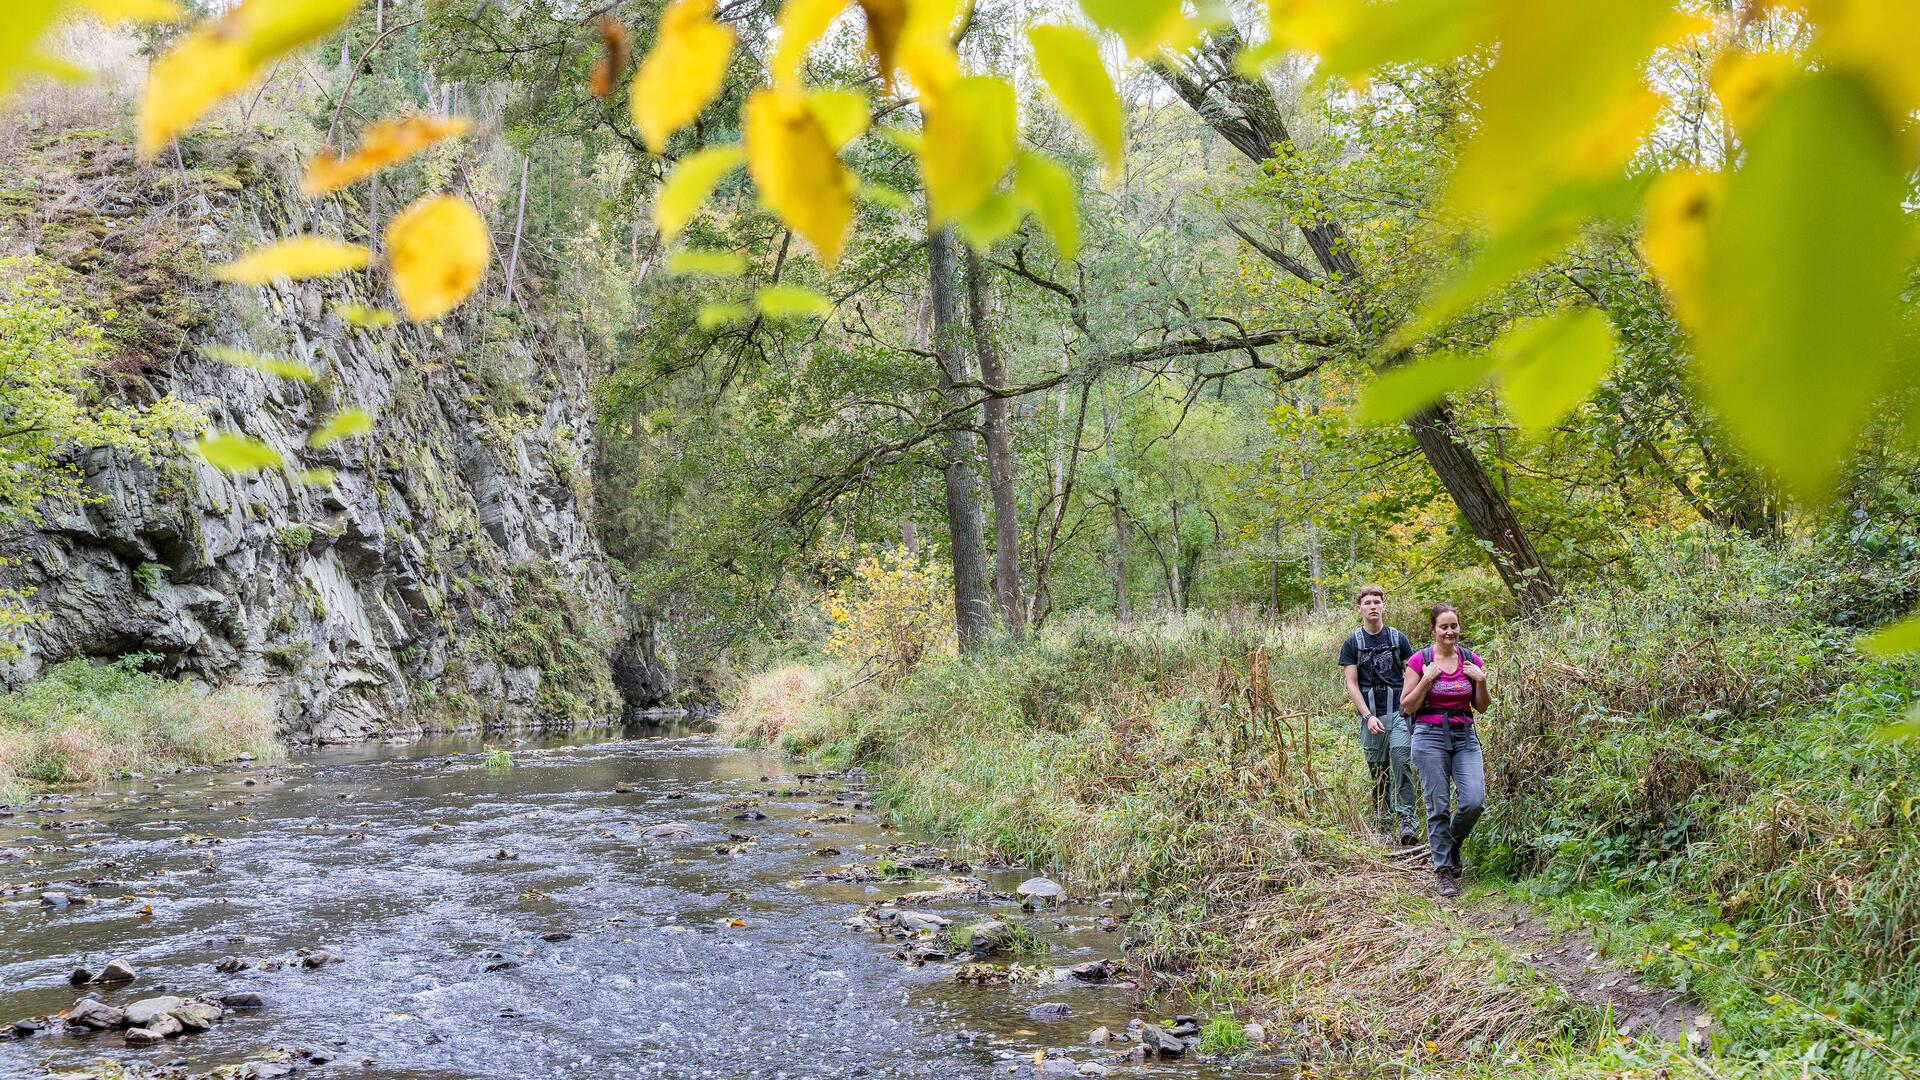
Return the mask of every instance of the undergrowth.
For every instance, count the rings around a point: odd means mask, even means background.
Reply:
[[[1409,1069],[1557,1075],[1710,1075],[1676,1049],[1621,1043],[1604,1022],[1476,929],[1428,902],[1426,875],[1387,861],[1366,834],[1364,774],[1332,660],[1348,620],[1336,617],[1270,627],[1205,620],[1127,628],[1087,623],[918,670],[890,692],[855,686],[833,668],[780,672],[783,689],[740,730],[792,754],[875,767],[892,811],[906,821],[1083,882],[1136,888],[1145,914],[1132,923],[1129,946],[1144,964],[1291,1036],[1295,1051],[1325,1061],[1397,1062]],[[1879,744],[1870,737],[1915,697],[1913,668],[1865,660],[1827,619],[1833,585],[1809,551],[1691,533],[1639,551],[1622,571],[1629,586],[1564,598],[1540,623],[1466,627],[1494,680],[1496,704],[1485,720],[1491,808],[1468,846],[1470,865],[1501,892],[1585,927],[1643,980],[1689,992],[1716,1021],[1719,1075],[1799,1075],[1810,1069],[1898,1073],[1920,1049],[1920,1030],[1905,1021],[1920,1002],[1920,909],[1909,899],[1920,861],[1912,746]]]
[[[20,691],[0,695],[0,802],[20,802],[34,788],[99,782],[136,773],[152,773],[229,760],[244,752],[262,760],[280,760],[285,750],[275,738],[271,706],[264,695],[251,689],[229,688],[209,693],[140,671],[141,656],[129,656],[101,666],[79,659],[55,665]]]

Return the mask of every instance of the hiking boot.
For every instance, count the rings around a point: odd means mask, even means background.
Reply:
[[[1455,875],[1447,869],[1438,869],[1436,873],[1436,885],[1438,894],[1443,897],[1450,898],[1457,898],[1461,893],[1460,885]]]
[[[1399,842],[1401,846],[1406,847],[1413,846],[1418,842],[1418,838],[1414,830],[1408,827],[1402,827],[1399,836]]]

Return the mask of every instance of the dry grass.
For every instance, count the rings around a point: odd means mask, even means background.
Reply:
[[[746,681],[732,707],[719,723],[719,738],[733,746],[770,747],[779,745],[783,736],[802,727],[815,717],[831,688],[843,680],[841,670],[836,666],[791,664],[772,669]]]
[[[59,664],[19,693],[0,695],[0,792],[9,802],[22,798],[29,788],[93,784],[136,773],[153,774],[193,765],[218,763],[248,752],[260,760],[279,760],[285,751],[276,738],[271,700],[257,690],[236,686],[209,693],[189,685],[159,679],[122,664],[96,666],[80,660]]]

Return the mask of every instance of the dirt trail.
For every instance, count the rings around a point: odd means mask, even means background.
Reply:
[[[1644,984],[1633,971],[1610,963],[1590,936],[1583,932],[1557,930],[1545,919],[1518,906],[1436,898],[1435,903],[1467,928],[1488,933],[1534,970],[1578,1000],[1611,1013],[1615,1031],[1637,1040],[1704,1045],[1715,1031],[1712,1018],[1701,1003],[1680,992]],[[1431,879],[1424,846],[1396,850],[1388,859],[1404,871],[1410,880],[1426,885]]]

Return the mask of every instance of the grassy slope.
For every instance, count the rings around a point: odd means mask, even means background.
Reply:
[[[275,760],[285,753],[274,735],[271,707],[263,694],[235,687],[211,693],[151,676],[124,662],[96,666],[79,659],[55,666],[18,693],[0,694],[0,804],[21,801],[32,788],[96,782],[137,772],[152,773],[227,760],[247,751],[262,760]]]
[[[1081,626],[1043,641],[922,669],[891,693],[859,689],[828,701],[832,679],[789,680],[776,711],[741,719],[791,752],[878,766],[897,813],[918,823],[1088,881],[1140,888],[1151,914],[1134,927],[1137,955],[1250,1014],[1299,1028],[1295,1047],[1323,1060],[1391,1058],[1431,1067],[1589,1075],[1690,1070],[1671,1050],[1619,1045],[1599,1019],[1515,962],[1478,927],[1430,904],[1425,877],[1390,865],[1363,835],[1361,769],[1330,666],[1342,627],[1334,622],[1273,630],[1191,623],[1182,628]],[[1546,629],[1511,627],[1483,637],[1503,701],[1487,725],[1493,807],[1469,850],[1482,886],[1599,927],[1614,955],[1702,998],[1726,1031],[1717,1075],[1797,1070],[1800,1060],[1853,1071],[1920,1050],[1920,1033],[1906,1023],[1920,975],[1909,883],[1920,839],[1912,825],[1911,748],[1878,745],[1867,736],[1912,698],[1911,671],[1861,661],[1807,603],[1810,569],[1778,554],[1719,546],[1642,557],[1629,587],[1575,601]]]

